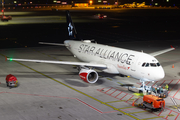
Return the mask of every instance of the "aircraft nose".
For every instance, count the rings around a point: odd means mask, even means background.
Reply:
[[[155,74],[157,74],[155,76],[155,80],[157,80],[157,81],[162,79],[166,76],[165,75],[163,68],[161,66],[161,68],[157,70]]]

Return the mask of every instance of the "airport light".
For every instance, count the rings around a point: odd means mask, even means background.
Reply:
[[[2,16],[4,16],[4,0],[2,0]]]
[[[107,1],[103,1],[104,4],[108,2]]]
[[[16,2],[18,1],[14,1],[14,4],[18,3]]]
[[[93,1],[91,0],[89,2],[91,6],[93,2]]]
[[[14,59],[10,58],[9,57],[9,61],[12,61]]]
[[[67,4],[67,2],[62,2],[63,5]]]
[[[57,3],[61,3],[61,1],[57,1]]]
[[[169,2],[169,0],[165,0],[168,2]]]
[[[58,1],[54,0],[53,2],[56,3]]]

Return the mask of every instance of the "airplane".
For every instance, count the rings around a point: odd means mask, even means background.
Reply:
[[[165,74],[163,68],[155,57],[159,55],[170,51],[176,49],[173,47],[163,50],[155,52],[149,54],[142,52],[131,50],[100,44],[95,43],[90,40],[82,40],[78,39],[78,35],[74,25],[71,18],[69,11],[66,11],[67,25],[69,35],[69,39],[64,41],[64,44],[55,43],[39,42],[39,44],[55,45],[60,46],[64,46],[76,57],[83,62],[61,61],[39,60],[28,59],[24,59],[6,58],[6,60],[13,61],[24,61],[31,62],[44,63],[63,64],[70,65],[74,65],[78,66],[79,73],[79,77],[84,81],[88,83],[96,83],[99,77],[98,72],[94,69],[99,69],[106,73],[122,75],[129,76],[136,79],[140,80],[144,87],[146,81],[158,81],[164,78]]]

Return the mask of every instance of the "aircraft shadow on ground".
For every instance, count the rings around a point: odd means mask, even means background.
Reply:
[[[99,77],[108,77],[113,78],[119,75],[115,74],[111,74],[103,72],[98,72]]]
[[[48,76],[55,76],[52,78],[58,79],[62,77],[58,75],[63,75],[62,78],[68,78],[63,81],[69,85],[80,87],[88,87],[90,85],[99,85],[104,83],[102,79],[101,81],[100,77],[97,82],[93,84],[87,83],[82,80],[79,76],[79,72],[65,73],[67,72],[41,72],[44,74]],[[33,72],[25,72],[21,71],[23,72],[17,72],[19,73],[23,73],[21,74],[28,73],[25,75],[15,75],[17,79],[22,78],[35,78],[33,79],[40,78],[44,78],[44,76],[40,74],[36,75],[38,74],[33,75],[32,76]],[[1,82],[0,87],[7,87],[5,83],[5,79],[7,75],[0,75],[0,77],[4,77],[4,83],[2,83]],[[74,77],[75,76],[77,77]],[[74,79],[76,80],[73,80]]]
[[[171,91],[178,90],[180,87],[180,85],[178,84],[172,84],[172,83],[167,86],[169,86],[169,90],[171,90],[173,87],[173,90]],[[162,85],[162,86],[166,86],[164,85],[166,84]]]
[[[67,72],[69,73],[65,72],[44,72],[42,71],[40,72],[46,75],[75,75],[79,76],[79,72],[78,71],[76,72]],[[103,72],[98,72],[99,78],[100,79],[102,77],[109,77],[114,78],[112,77],[120,76],[116,74],[111,74]],[[16,76],[25,77],[35,78],[35,76],[37,76],[37,75],[18,75]],[[30,73],[30,74],[33,73],[35,72],[29,72],[19,71],[16,73],[24,73],[22,74],[27,73],[27,74]],[[6,77],[6,75],[0,75],[0,77]],[[39,77],[40,76],[42,75],[38,75],[38,76]]]
[[[178,76],[180,76],[180,72],[179,71]]]
[[[92,83],[91,85],[91,83],[87,83],[82,80],[79,78],[78,80],[80,81],[70,80],[67,79],[63,81],[70,85],[74,86],[83,87],[94,86],[103,84],[105,82],[103,80],[99,79],[98,80],[96,83]]]
[[[49,55],[58,56],[74,56],[72,54],[66,55],[68,54],[51,54]]]
[[[63,81],[69,85],[80,87],[88,87],[89,85],[85,83],[82,83],[80,79],[79,77],[79,81],[78,81],[67,79]]]

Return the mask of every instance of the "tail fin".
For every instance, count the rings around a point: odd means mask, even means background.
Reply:
[[[71,18],[69,11],[67,9],[66,14],[66,16],[68,28],[69,39],[78,39],[77,33],[74,25]]]

